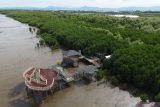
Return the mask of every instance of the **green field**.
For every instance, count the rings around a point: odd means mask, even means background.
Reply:
[[[105,68],[120,82],[130,83],[139,88],[146,90],[150,92],[155,96],[156,100],[160,99],[160,95],[156,96],[160,91],[160,17],[160,13],[138,13],[139,18],[128,18],[124,17],[120,18],[110,16],[105,13],[73,13],[65,12],[31,11],[1,11],[1,12],[21,22],[26,23],[32,26],[35,26],[40,29],[38,34],[47,45],[54,49],[60,47],[58,46],[63,46],[70,49],[82,50],[82,53],[88,56],[93,56],[97,53],[103,53],[107,55],[113,54],[110,61],[105,62]]]

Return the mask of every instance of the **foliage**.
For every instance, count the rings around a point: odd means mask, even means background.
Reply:
[[[112,84],[116,86],[119,84],[119,81],[116,76],[112,76],[111,81]]]
[[[147,102],[147,101],[149,98],[147,94],[142,94],[140,97],[143,102]]]
[[[133,45],[128,48],[118,50],[114,52],[111,58],[111,60],[108,66],[107,66],[110,70],[113,75],[118,75],[123,82],[126,82],[134,84],[135,86],[143,89],[148,90],[156,94],[156,93],[160,91],[160,65],[160,45],[154,46],[142,44],[140,45]]]
[[[160,102],[160,91],[155,97],[155,101]]]
[[[106,71],[102,70],[98,70],[96,73],[96,77],[99,81],[100,80],[105,77],[106,77]]]
[[[43,33],[39,36],[44,40],[45,44],[46,44],[52,48],[54,49],[58,47],[58,43],[55,38],[55,37],[50,34],[46,33]],[[41,42],[40,43],[41,45]]]
[[[160,21],[158,17],[159,16],[151,17],[141,17],[136,19],[121,17],[123,18],[119,18],[110,16],[104,14],[94,13],[87,14],[79,13],[73,14],[75,13],[61,12],[38,11],[2,11],[2,13],[4,13],[11,17],[12,17],[24,23],[28,23],[30,25],[38,27],[42,36],[42,37],[48,46],[53,47],[57,47],[60,45],[59,44],[71,49],[75,49],[77,50],[81,49],[83,53],[89,55],[93,55],[96,53],[100,52],[108,54],[112,54],[115,50],[128,47],[129,46],[129,42],[137,43],[143,43],[148,44],[155,45],[160,43],[160,35],[158,32],[157,34],[160,25]],[[128,41],[127,37],[131,39]],[[137,42],[132,42],[135,41]]]

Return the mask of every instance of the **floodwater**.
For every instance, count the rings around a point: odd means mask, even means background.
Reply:
[[[139,98],[135,98],[131,96],[128,92],[123,91],[116,87],[112,88],[109,84],[102,84],[98,86],[97,87],[97,83],[96,82],[88,85],[73,85],[73,86],[62,91],[57,92],[54,96],[49,97],[46,102],[47,103],[42,104],[42,106],[40,107],[65,107],[63,106],[70,107],[135,107],[135,106],[140,100]]]
[[[36,37],[36,32],[29,32],[29,26],[21,23],[10,18],[3,16],[5,15],[0,15],[0,107],[34,107],[27,101],[22,74],[24,70],[31,66],[41,67],[45,67],[45,68],[49,67],[62,59],[61,50],[57,50],[53,52],[47,47],[41,48],[37,48],[36,45],[38,43],[38,39]],[[134,107],[139,101],[140,103],[140,98],[136,98],[129,94],[129,92],[121,90],[116,87],[113,88],[109,85],[104,84],[97,86],[96,82],[87,85],[81,84],[75,84],[70,87],[56,93],[52,96],[48,97],[40,107]],[[149,107],[151,106],[146,106]]]
[[[140,16],[136,15],[124,15],[121,14],[117,15],[111,15],[109,16],[119,17],[123,17],[134,18],[138,18]]]
[[[61,51],[59,50],[53,52],[48,48],[46,47],[42,48],[38,48],[36,47],[39,40],[34,36],[36,36],[36,32],[30,32],[29,30],[29,26],[21,23],[10,18],[3,16],[5,15],[0,15],[0,107],[28,107],[28,105],[25,100],[25,96],[24,85],[22,75],[23,71],[32,66],[41,67],[47,68],[48,67],[52,65],[56,62],[61,60]]]

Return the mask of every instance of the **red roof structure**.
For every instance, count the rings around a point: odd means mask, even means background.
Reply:
[[[33,68],[34,67],[30,68],[25,71],[24,70],[23,77],[25,80],[25,84],[29,89],[39,91],[46,91],[52,88],[54,84],[54,81],[58,79],[57,76],[56,72],[52,71],[54,70],[49,69]]]

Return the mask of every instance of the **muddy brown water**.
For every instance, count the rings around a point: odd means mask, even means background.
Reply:
[[[35,37],[36,35],[34,31],[33,33],[29,31],[29,26],[21,23],[5,16],[4,15],[0,15],[0,107],[23,107],[27,106],[26,102],[24,101],[25,97],[24,92],[24,87],[22,75],[23,71],[32,66],[41,67],[47,68],[48,67],[54,64],[55,64],[56,61],[60,61],[62,57],[60,49],[53,52],[48,48],[47,47],[39,48],[36,47],[39,40]]]
[[[0,14],[0,107],[33,107],[27,100],[24,87],[24,82],[22,76],[23,71],[32,66],[41,67],[47,68],[54,64],[58,61],[61,61],[62,57],[61,50],[55,50],[53,53],[50,49],[46,47],[41,48],[37,48],[36,45],[39,39],[35,38],[36,34],[37,33],[29,31],[29,26],[21,23],[5,16]],[[116,87],[111,89],[110,85],[103,84],[98,86],[96,82],[87,85],[81,84],[83,85],[74,85],[70,87],[56,93],[52,96],[48,97],[40,107],[134,107],[140,100],[140,98],[136,98],[131,95],[126,91],[121,90]],[[151,106],[146,106],[149,107]]]

